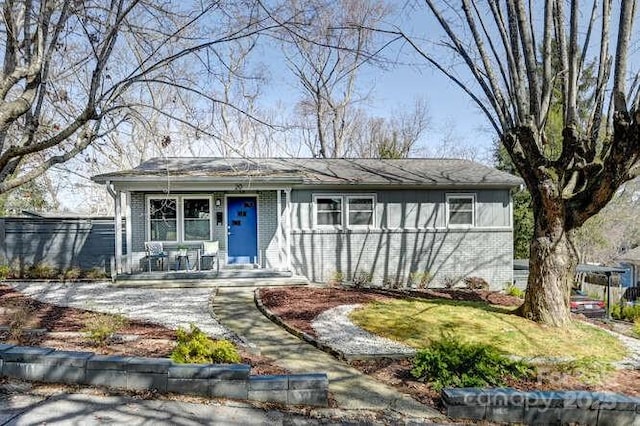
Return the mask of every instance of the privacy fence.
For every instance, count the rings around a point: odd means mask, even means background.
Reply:
[[[1,217],[0,222],[0,264],[8,264],[15,268],[26,268],[34,264],[45,263],[57,269],[75,268],[86,269],[99,268],[110,274],[114,256],[114,221],[112,217],[74,218],[14,217]]]

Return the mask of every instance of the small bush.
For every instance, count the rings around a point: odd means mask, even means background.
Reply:
[[[84,271],[83,270],[83,275],[85,278],[94,279],[102,279],[107,278],[107,275],[103,268],[95,267],[88,270]]]
[[[334,271],[331,275],[328,281],[328,285],[331,287],[337,287],[341,286],[344,282],[344,275],[342,272],[338,271]]]
[[[464,278],[463,282],[469,289],[474,290],[488,290],[489,288],[489,284],[484,278],[478,277],[472,276],[474,277],[468,277]]]
[[[4,280],[8,278],[11,274],[11,268],[7,265],[0,265],[0,280]]]
[[[7,311],[10,338],[18,343],[22,343],[25,336],[24,332],[33,314],[33,307],[26,302],[21,300],[11,301],[7,306]]]
[[[120,314],[109,314],[94,312],[89,312],[85,315],[83,332],[87,334],[88,339],[96,346],[105,346],[113,337],[117,332],[126,326],[128,322],[127,318]]]
[[[515,297],[522,299],[524,299],[525,293],[525,291],[519,288],[514,284],[512,283],[508,283],[504,289],[504,291],[507,295]]]
[[[76,280],[80,278],[82,274],[82,270],[81,269],[76,267],[71,267],[73,268],[69,268],[65,269],[62,275],[63,280]]]
[[[607,378],[614,369],[611,363],[592,357],[584,357],[569,361],[557,363],[554,367],[557,372],[570,374],[570,375],[579,377],[582,382],[589,384],[596,384],[600,383]]]
[[[355,272],[352,278],[352,282],[355,287],[358,288],[371,283],[373,278],[372,274],[364,271],[359,271]]]
[[[445,289],[451,289],[457,284],[458,280],[455,278],[451,276],[446,276],[442,278],[442,283]]]
[[[640,318],[637,318],[634,322],[633,332],[639,337],[640,337]]]
[[[188,331],[184,329],[180,328],[176,331],[178,342],[170,357],[175,363],[239,363],[241,358],[233,344],[226,340],[219,340],[215,341],[210,338],[192,323]]]
[[[450,335],[445,335],[439,340],[432,343],[430,347],[418,351],[414,359],[411,374],[419,380],[431,382],[436,392],[448,386],[460,387],[503,386],[507,377],[517,379],[531,377],[534,372],[533,368],[525,362],[511,360],[495,348],[489,345],[464,343]]]
[[[45,262],[39,262],[27,268],[26,274],[26,278],[35,279],[58,279],[60,274],[60,270]]]
[[[627,305],[623,306],[619,304],[611,305],[611,315],[613,319],[628,321],[633,322],[638,319],[640,319],[640,305],[630,306]]]
[[[408,281],[407,283],[409,287],[415,287],[420,289],[424,289],[428,288],[431,281],[433,277],[429,271],[414,271],[409,274]]]

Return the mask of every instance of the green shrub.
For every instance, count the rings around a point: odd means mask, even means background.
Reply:
[[[512,283],[508,283],[505,288],[504,291],[507,295],[523,299],[525,295],[525,291],[519,288],[514,284]]]
[[[241,362],[241,358],[233,344],[226,340],[219,340],[215,341],[210,338],[192,323],[189,331],[179,328],[176,332],[178,340],[178,344],[171,354],[171,359],[177,363],[196,363],[200,364],[211,363],[237,363]]]
[[[424,289],[428,288],[430,283],[433,277],[429,271],[415,271],[410,273],[408,278],[407,283],[409,287],[415,287],[420,289]]]
[[[113,336],[120,330],[126,326],[128,322],[127,318],[120,314],[109,314],[94,312],[89,312],[85,314],[83,331],[87,334],[88,339],[96,346],[105,346]]]
[[[619,320],[623,320],[633,322],[637,319],[640,319],[640,305],[631,306],[616,304],[611,306],[611,315],[613,319]]]
[[[10,276],[11,272],[11,268],[7,265],[0,265],[0,280],[4,280],[8,278]]]
[[[39,262],[27,268],[26,275],[27,278],[36,279],[58,279],[60,274],[60,270],[45,262]]]
[[[418,351],[414,359],[411,374],[419,380],[431,382],[436,391],[449,386],[462,387],[501,386],[506,378],[511,377],[516,379],[530,377],[534,371],[532,367],[525,362],[511,360],[494,347],[488,345],[464,343],[450,335],[444,335],[441,339],[434,342],[427,348]]]
[[[636,318],[634,322],[633,332],[639,337],[640,337],[640,318]]]
[[[555,365],[554,368],[557,372],[569,374],[573,376],[577,376],[584,382],[588,384],[596,384],[600,383],[607,378],[614,369],[611,363],[592,357],[583,357],[577,359],[564,362],[560,362]]]

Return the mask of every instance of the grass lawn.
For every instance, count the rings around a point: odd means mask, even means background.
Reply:
[[[428,346],[432,340],[437,339],[446,331],[467,342],[489,344],[509,354],[526,357],[562,357],[579,358],[590,357],[604,361],[615,361],[623,358],[627,351],[617,338],[598,328],[577,322],[566,331],[543,326],[513,314],[511,309],[502,307],[490,306],[484,303],[440,300],[419,301],[409,300],[397,300],[388,302],[372,302],[351,314],[351,319],[358,325],[372,333],[395,340],[416,348],[422,348]]]

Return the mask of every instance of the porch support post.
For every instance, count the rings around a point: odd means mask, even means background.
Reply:
[[[285,191],[286,196],[285,219],[285,237],[286,245],[285,249],[286,253],[286,264],[287,270],[292,271],[291,262],[291,188],[286,188]]]
[[[277,199],[277,216],[276,214],[277,222],[277,232],[276,239],[277,237],[278,259],[278,267],[281,271],[283,269],[282,254],[282,222],[281,218],[283,210],[282,205],[281,188],[276,191]]]
[[[115,231],[115,264],[116,274],[122,272],[122,254],[123,250],[122,243],[122,219],[121,196],[120,190],[113,192],[114,203],[115,205],[114,211]]]
[[[126,236],[127,258],[127,262],[126,271],[128,274],[132,274],[133,256],[132,226],[131,196],[131,192],[126,190],[125,196],[125,200],[126,205],[125,214]]]

